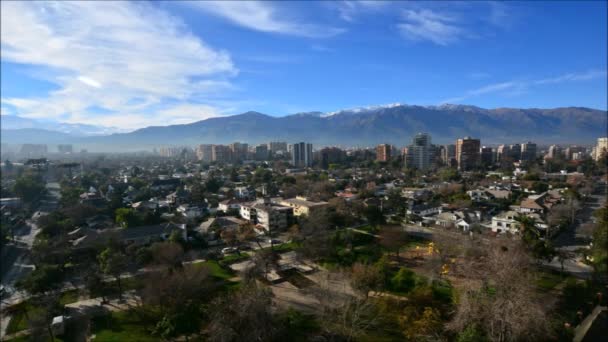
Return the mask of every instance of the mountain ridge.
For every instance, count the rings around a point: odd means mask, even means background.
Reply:
[[[253,144],[277,140],[292,142],[299,141],[309,141],[316,145],[368,146],[384,142],[402,146],[409,144],[413,135],[418,132],[427,132],[431,134],[434,143],[453,143],[457,138],[468,135],[480,138],[483,144],[511,143],[530,140],[539,143],[594,143],[595,138],[606,135],[608,116],[606,111],[583,107],[561,107],[548,109],[536,108],[502,108],[488,109],[467,105],[418,106],[414,105],[392,104],[388,105],[349,109],[328,113],[306,112],[277,117],[254,111],[250,111],[235,115],[210,118],[187,124],[145,127],[131,132],[89,137],[67,138],[74,143],[85,145],[101,145],[119,149],[140,147],[144,148],[167,145],[193,145],[207,143],[224,144],[237,141]],[[8,142],[3,136],[2,143]]]

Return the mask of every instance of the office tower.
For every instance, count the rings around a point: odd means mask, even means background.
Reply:
[[[330,164],[341,163],[346,157],[346,152],[340,148],[334,147],[325,147],[319,151],[319,157],[321,165],[324,169],[328,168]]]
[[[513,160],[520,160],[521,156],[521,145],[519,144],[511,144],[509,147],[510,156],[512,159]]]
[[[511,154],[510,149],[511,148],[507,145],[502,144],[504,145],[499,145],[497,149],[496,156],[497,161],[502,161],[510,158]]]
[[[458,169],[464,171],[470,170],[476,168],[480,165],[480,140],[469,137],[465,137],[462,139],[458,139],[456,143],[456,157],[457,161]]]
[[[292,163],[295,167],[310,167],[312,164],[312,144],[303,142],[302,142],[291,145]]]
[[[455,159],[456,153],[456,149],[455,145],[451,144],[447,144],[449,145],[442,145],[441,154],[441,158],[442,162],[446,165],[450,165],[453,158],[454,159]]]
[[[68,153],[73,153],[73,146],[70,144],[61,144],[57,146],[57,149],[59,153],[67,154]]]
[[[585,149],[584,147],[573,145],[575,146],[569,146],[565,151],[565,156],[567,160],[573,160],[573,158],[574,154],[579,153],[581,153],[585,151]]]
[[[559,158],[561,155],[561,148],[557,145],[551,145],[548,150],[548,152],[546,156],[545,157],[546,159],[550,159]]]
[[[47,145],[43,144],[23,144],[21,147],[20,153],[28,157],[41,157],[47,154]]]
[[[523,161],[532,161],[536,159],[537,147],[535,143],[530,142],[526,142],[521,145],[521,153],[520,160]]]
[[[597,140],[597,144],[594,149],[594,152],[593,157],[596,161],[600,159],[601,159],[604,154],[608,153],[608,137],[604,137],[602,138],[598,138]]]
[[[255,159],[260,161],[267,160],[269,157],[269,152],[268,145],[266,144],[260,144],[262,145],[257,145],[255,148]]]
[[[270,142],[266,145],[268,145],[268,149],[270,154],[273,155],[277,154],[278,152],[283,153],[288,152],[288,146],[286,142]]]
[[[248,156],[248,144],[246,143],[235,142],[230,145],[231,157],[232,161],[239,161],[246,160]]]
[[[232,158],[231,159],[231,155],[232,155],[230,146],[222,145],[212,145],[212,161],[219,162],[230,162]]]
[[[434,150],[431,144],[431,136],[426,133],[418,133],[413,139],[412,144],[408,146],[408,153],[406,157],[406,165],[409,167],[416,168],[420,170],[426,170],[432,166],[433,154]]]
[[[376,147],[376,159],[377,161],[386,162],[390,160],[391,156],[391,152],[392,148],[391,145],[387,144],[381,144]]]
[[[495,161],[494,152],[494,150],[490,147],[483,146],[480,151],[480,156],[482,165],[484,166],[488,166],[492,165]]]
[[[213,159],[213,145],[209,144],[202,144],[197,147],[196,152],[196,153],[198,160],[205,162],[211,162]]]

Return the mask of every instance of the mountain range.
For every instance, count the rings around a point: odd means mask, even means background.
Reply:
[[[453,143],[459,137],[469,136],[480,138],[483,144],[493,144],[532,141],[539,143],[568,143],[593,144],[598,137],[607,135],[608,113],[601,110],[579,107],[571,107],[548,109],[535,109],[504,108],[488,109],[464,105],[419,106],[413,105],[393,104],[389,105],[343,110],[329,113],[315,112],[300,113],[279,117],[253,112],[212,118],[187,124],[148,127],[125,133],[101,134],[97,135],[81,134],[40,125],[35,128],[13,128],[5,124],[6,116],[2,116],[2,143],[71,143],[99,151],[130,150],[171,145],[193,145],[207,143],[223,144],[238,141],[254,144],[271,141],[307,141],[317,145],[370,146],[380,143],[389,143],[401,146],[409,144],[413,135],[420,131],[430,133],[434,143]]]

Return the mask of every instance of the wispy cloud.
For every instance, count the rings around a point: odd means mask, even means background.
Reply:
[[[2,104],[11,106],[17,115],[42,118],[61,118],[69,122],[77,121],[94,124],[117,125],[114,120],[127,127],[140,127],[156,122],[162,122],[164,113],[153,111],[161,103],[169,102],[177,105],[188,102],[193,98],[212,98],[222,91],[232,87],[230,80],[238,71],[227,52],[211,47],[189,31],[181,21],[156,7],[145,3],[119,2],[1,2],[1,28],[2,60],[6,61],[39,66],[43,72],[40,77],[58,84],[60,89],[36,98],[2,98]],[[95,107],[106,109],[115,116],[88,113],[87,108]],[[193,121],[199,118],[198,113],[191,109],[188,114]],[[201,106],[200,117],[206,117],[209,108]]]
[[[467,31],[458,26],[456,17],[427,9],[420,10],[404,10],[402,16],[403,22],[397,25],[403,36],[408,39],[414,41],[430,41],[439,45],[445,46],[455,42],[467,35]]]
[[[337,12],[340,18],[345,21],[350,22],[354,22],[359,15],[368,12],[373,11],[375,12],[387,8],[391,3],[391,1],[374,0],[370,1],[364,0],[345,0],[339,1],[328,2],[329,6],[333,7]]]
[[[245,1],[194,1],[188,3],[195,8],[228,20],[233,23],[246,28],[258,31],[282,34],[312,38],[325,38],[334,36],[344,32],[343,28],[332,27],[305,22],[288,14],[280,9],[277,2]]]
[[[457,103],[476,97],[492,93],[500,93],[507,96],[518,96],[525,93],[530,87],[568,82],[585,81],[601,78],[607,79],[607,70],[589,70],[591,71],[564,74],[556,77],[530,80],[516,80],[491,84],[478,88],[467,91],[464,95],[450,98],[440,101],[440,104],[453,103]]]
[[[542,85],[543,84],[550,84],[566,82],[571,81],[583,81],[595,79],[600,78],[607,78],[607,70],[590,70],[590,71],[579,73],[571,73],[562,75],[555,77],[542,79],[534,81],[534,84]]]

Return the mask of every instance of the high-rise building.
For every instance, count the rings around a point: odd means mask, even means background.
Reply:
[[[456,148],[454,144],[450,144],[446,145],[443,145],[441,151],[441,158],[442,162],[446,165],[451,165],[452,160],[454,160],[456,155]]]
[[[70,153],[70,154],[73,153],[73,146],[70,144],[61,144],[57,146],[57,149],[59,153],[67,154]]]
[[[346,152],[340,148],[334,147],[325,147],[319,151],[319,157],[321,165],[324,169],[328,168],[330,164],[339,163],[343,161],[346,157]]]
[[[608,153],[608,137],[597,138],[597,144],[594,149],[593,157],[596,161],[600,159],[603,155]]]
[[[202,144],[197,147],[196,151],[197,159],[204,162],[211,162],[213,159],[213,145],[209,144]]]
[[[376,159],[377,161],[386,162],[390,160],[391,159],[391,155],[392,147],[390,144],[381,144],[376,147]]]
[[[288,146],[286,142],[271,142],[267,143],[270,154],[273,155],[277,154],[278,152],[283,153],[288,152]]]
[[[456,157],[457,161],[458,169],[464,171],[470,170],[476,168],[480,165],[480,140],[469,137],[465,137],[462,139],[458,139],[456,143]]]
[[[239,161],[246,160],[248,156],[248,144],[246,143],[235,142],[230,145],[231,157],[232,161]]]
[[[257,145],[255,148],[255,159],[260,161],[267,160],[269,157],[269,152],[268,145],[266,144],[260,144],[262,145]]]
[[[548,150],[548,152],[545,157],[545,159],[552,159],[560,157],[562,152],[560,147],[557,145],[551,145]]]
[[[212,161],[219,162],[230,162],[232,158],[231,159],[231,155],[232,155],[230,146],[222,145],[212,145]]]
[[[511,154],[509,145],[506,145],[502,144],[504,145],[499,145],[496,152],[496,157],[497,161],[502,161],[510,158]]]
[[[313,157],[312,150],[312,144],[303,142],[299,142],[301,143],[291,144],[292,164],[296,167],[308,167],[312,166]]]
[[[520,160],[521,156],[521,145],[519,144],[511,144],[509,147],[510,158],[513,160]]]
[[[538,146],[534,143],[530,142],[526,142],[521,145],[521,151],[520,160],[523,161],[532,161],[536,159],[537,147]]]
[[[41,157],[47,154],[48,148],[47,150],[47,145],[43,144],[23,144],[21,147],[20,153],[25,156],[30,157]]]
[[[585,148],[581,146],[577,146],[573,145],[575,146],[569,146],[565,151],[565,156],[567,160],[573,160],[573,158],[574,154],[579,153],[584,153],[585,149]]]
[[[495,155],[494,150],[490,147],[483,146],[480,151],[481,164],[484,166],[488,166],[492,165],[495,161]]]
[[[421,170],[426,170],[432,166],[432,161],[434,156],[433,152],[434,152],[433,146],[431,144],[431,136],[426,133],[417,133],[413,139],[412,144],[408,146],[408,152],[406,156],[406,166],[414,168]]]

